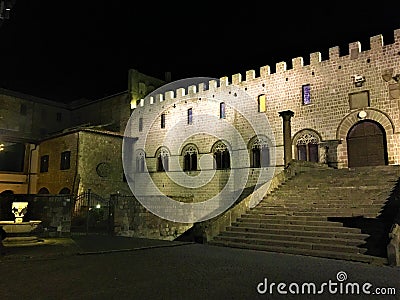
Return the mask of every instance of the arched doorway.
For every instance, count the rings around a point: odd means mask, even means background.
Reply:
[[[386,133],[382,126],[377,122],[369,120],[357,122],[350,130],[347,135],[348,166],[349,167],[371,166],[384,165],[388,164],[387,153]]]

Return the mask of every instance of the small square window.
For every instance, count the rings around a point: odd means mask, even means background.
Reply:
[[[165,128],[165,114],[163,114],[165,113],[161,114],[161,128]]]
[[[46,120],[47,118],[47,111],[43,109],[42,111],[41,109],[41,118],[42,120]]]
[[[192,124],[192,120],[193,122],[192,117],[192,108],[189,108],[188,110],[188,114],[187,118],[188,116],[187,122],[188,124]]]
[[[70,158],[71,152],[69,151],[65,151],[61,153],[61,157],[60,168],[62,170],[66,170],[70,168]]]
[[[27,105],[23,103],[20,105],[20,114],[24,116],[28,115],[27,114]]]
[[[266,110],[266,98],[265,94],[263,94],[258,96],[258,111],[261,112],[265,112]]]
[[[143,119],[141,116],[139,119],[139,132],[142,132],[143,128]]]
[[[40,164],[40,171],[41,173],[48,172],[49,162],[49,155],[43,155],[42,157],[41,155]]]
[[[303,105],[306,105],[311,104],[310,90],[310,86],[308,83],[307,85],[303,85],[302,88],[302,99]]]
[[[225,104],[226,103],[222,102],[220,104],[220,118],[225,118]]]

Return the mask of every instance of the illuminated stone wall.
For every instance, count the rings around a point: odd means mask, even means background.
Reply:
[[[88,189],[104,198],[108,199],[110,195],[118,192],[125,195],[130,195],[131,193],[128,186],[123,177],[122,156],[121,152],[122,146],[122,135],[110,132],[88,131],[80,131],[79,136],[79,157],[78,166],[79,182],[78,195]]]
[[[35,97],[8,90],[0,89],[0,130],[3,136],[31,139],[38,139],[48,134],[57,132],[69,126],[70,124],[70,111],[66,105],[48,100]]]
[[[49,163],[48,172],[38,172],[39,178],[37,186],[37,192],[42,188],[46,188],[50,194],[59,194],[63,188],[69,189],[73,194],[77,195],[91,189],[91,191],[105,198],[118,191],[126,195],[130,192],[126,182],[124,182],[121,155],[122,139],[121,135],[111,132],[104,132],[89,129],[85,130],[78,130],[45,140],[40,144],[39,151],[39,156],[49,155]],[[66,170],[60,170],[60,162],[62,151],[71,151],[70,162],[70,168]],[[40,157],[39,162],[38,170],[40,168]]]
[[[123,92],[118,94],[107,97],[94,101],[88,101],[87,103],[80,101],[71,103],[71,126],[99,126],[104,129],[119,132],[125,128],[125,125],[121,130],[121,119],[127,119],[127,115],[129,115],[130,109],[129,97],[127,92]]]
[[[244,91],[255,103],[260,95],[266,95],[266,115],[271,125],[276,143],[276,166],[283,166],[282,148],[283,144],[282,121],[279,112],[289,110],[295,112],[291,122],[291,133],[294,141],[301,137],[305,130],[314,134],[317,139],[319,156],[323,155],[323,147],[328,146],[327,162],[332,166],[341,168],[348,166],[346,137],[351,127],[361,120],[374,120],[383,127],[386,135],[388,160],[388,164],[400,164],[400,141],[399,137],[400,115],[400,88],[399,83],[400,75],[400,30],[394,30],[393,35],[393,42],[384,44],[382,35],[372,36],[364,51],[360,42],[350,43],[347,51],[336,46],[329,49],[327,59],[323,61],[321,52],[310,53],[309,63],[305,65],[302,57],[292,58],[290,69],[285,61],[277,63],[273,71],[267,64],[258,70],[249,70],[242,74],[236,74],[218,79],[218,84],[213,80],[199,85],[186,87],[145,98],[136,105],[137,114],[143,117],[144,126],[150,126],[145,122],[154,122],[146,119],[150,111],[166,112],[168,119],[185,118],[185,111],[191,104],[194,108],[193,117],[205,106],[210,105],[210,101],[199,99],[211,99],[215,93],[223,101],[224,94],[230,98],[229,89],[236,87]],[[151,159],[155,150],[162,145],[158,142],[163,133],[161,129],[153,128],[148,141],[151,146],[148,154]],[[368,94],[369,103],[353,105],[351,98],[362,93]],[[304,85],[310,85],[310,103],[306,105],[302,101]],[[241,128],[244,118],[237,118],[232,122],[237,128]],[[246,112],[246,118],[250,119],[259,113],[255,110]],[[185,133],[185,125],[174,129],[177,135]],[[139,140],[145,138],[144,134],[133,130],[132,134],[138,136]],[[293,158],[297,158],[297,152],[294,144],[293,149]],[[173,109],[170,107],[174,102],[180,105]],[[365,116],[358,114],[365,111]],[[216,107],[215,114],[219,114]],[[245,132],[244,136],[251,136]],[[212,141],[205,141],[206,145]]]
[[[69,134],[65,134],[42,141],[39,147],[38,172],[38,177],[37,192],[44,188],[48,190],[50,194],[59,194],[62,189],[66,188],[70,190],[71,192],[76,190],[79,182],[79,175],[77,172],[77,165],[76,160],[78,156],[78,139],[79,133],[75,132]],[[70,160],[70,168],[63,170],[60,169],[61,163],[61,153],[64,151],[71,151]],[[48,172],[40,172],[40,157],[45,155],[49,155]]]

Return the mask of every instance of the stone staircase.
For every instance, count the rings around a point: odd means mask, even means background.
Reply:
[[[287,181],[268,195],[255,207],[250,209],[239,217],[229,226],[207,243],[213,245],[235,247],[257,250],[305,255],[363,262],[377,264],[387,264],[386,246],[389,240],[388,233],[398,210],[399,205],[394,196],[398,189],[397,185],[400,174],[400,166],[378,166],[349,169],[318,169],[298,174]]]

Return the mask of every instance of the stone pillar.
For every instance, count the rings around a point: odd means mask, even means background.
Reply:
[[[292,159],[292,147],[291,126],[291,117],[293,117],[295,112],[288,110],[286,111],[279,112],[279,115],[282,117],[283,121],[283,132],[284,152],[284,162],[286,168],[291,161]]]

